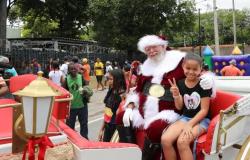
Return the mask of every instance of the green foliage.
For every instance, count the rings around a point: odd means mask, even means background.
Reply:
[[[82,32],[83,28],[88,21],[86,10],[88,6],[88,0],[48,0],[44,3],[38,0],[17,0],[13,8],[10,12],[12,16],[12,20],[15,20],[17,16],[26,23],[24,29],[31,30],[24,33],[38,33],[33,36],[56,36],[65,37],[78,38]]]
[[[90,5],[89,9],[90,13],[94,26],[93,28],[96,34],[95,39],[108,46],[113,46],[120,49],[124,49],[130,51],[136,50],[136,45],[135,45],[140,37],[146,34],[159,34],[160,32],[170,37],[174,37],[176,31],[180,31],[191,30],[193,23],[193,5],[189,2],[185,2],[179,5],[177,5],[175,0],[118,0],[90,0]]]
[[[232,10],[219,10],[218,13],[218,25],[220,41],[220,44],[232,44],[233,42],[233,21]],[[247,36],[248,35],[250,34],[250,11],[249,9],[247,10],[241,10],[243,11],[237,10],[235,11],[236,23],[236,27],[237,43],[241,43],[245,42],[250,43]],[[204,13],[200,15],[201,22],[201,26],[204,27],[204,34],[203,32],[201,36],[202,38],[202,44],[204,45],[208,44],[209,45],[214,44],[214,25],[213,12],[207,12],[209,13]],[[195,35],[194,37],[198,40],[198,34],[199,30],[198,25],[198,16],[197,14],[196,19],[197,19],[195,24],[194,31],[194,32],[189,33]]]
[[[46,19],[46,17],[37,17],[34,19],[33,20],[33,16],[29,15],[31,16],[26,16],[24,19],[26,23],[24,25],[22,33],[23,37],[49,37],[55,35],[56,35],[55,31],[58,27],[58,22],[54,22],[56,21]]]
[[[78,38],[86,40],[91,39],[95,40],[106,46],[129,51],[135,51],[137,42],[140,37],[146,34],[160,34],[167,35],[168,39],[171,43],[183,39],[183,36],[187,37],[192,30],[195,21],[194,8],[192,3],[187,0],[177,5],[175,0],[46,0],[45,4],[38,0],[16,0],[14,7],[11,8],[9,18],[13,21],[19,17],[24,23],[23,35],[26,37],[41,37],[58,36],[63,37]]]

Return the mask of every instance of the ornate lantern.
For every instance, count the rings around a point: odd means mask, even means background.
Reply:
[[[25,134],[30,137],[41,137],[47,133],[48,126],[51,115],[53,103],[54,103],[54,97],[59,95],[59,93],[49,86],[48,82],[42,77],[43,72],[39,72],[38,75],[37,79],[32,81],[30,84],[23,89],[14,93],[13,94],[21,97],[24,122]]]

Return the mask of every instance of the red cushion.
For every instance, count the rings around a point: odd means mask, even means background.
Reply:
[[[32,74],[26,74],[24,75],[23,75],[11,77],[9,82],[10,84],[9,88],[11,93],[15,92],[22,89],[26,86],[32,81],[35,79],[36,79],[37,76]]]
[[[219,115],[218,115],[212,119],[209,125],[208,130],[206,136],[207,134],[206,139],[204,149],[205,152],[209,154],[211,150],[212,142],[215,128],[217,123],[218,123],[219,119]]]
[[[239,99],[240,99],[240,97],[242,96],[231,93],[223,91],[218,90],[216,93],[216,97],[215,98],[211,100],[210,105],[210,107],[209,111],[210,115],[212,118],[219,114],[220,112],[220,110],[224,110],[233,104]]]
[[[208,154],[210,153],[211,149],[212,142],[214,133],[214,130],[218,121],[219,121],[219,114],[221,110],[225,110],[226,109],[236,102],[242,96],[231,93],[222,91],[218,91],[216,92],[216,96],[215,98],[211,100],[210,105],[209,111],[210,115],[212,118],[210,123],[208,129],[207,133],[203,135],[198,138],[197,148],[196,149],[197,159],[204,159],[204,154],[203,156],[202,150],[203,150]]]
[[[24,74],[26,75],[14,76],[16,77],[11,77],[10,82],[10,92],[12,93],[22,89],[28,85],[31,82],[37,78],[37,75],[29,74]],[[65,119],[68,117],[69,111],[69,102],[55,102],[54,104],[53,111],[52,113],[55,118],[60,119]],[[61,95],[56,97],[56,99],[68,98],[70,97],[70,93],[65,89],[64,88],[57,85],[50,80],[46,79],[48,81],[49,85],[53,87],[54,89],[59,91],[61,94]]]
[[[12,117],[13,109],[12,107],[9,107],[5,108],[0,108],[0,123],[1,121],[0,130],[0,139],[12,137]],[[14,100],[10,99],[0,99],[0,105],[6,104],[10,104],[17,103]]]
[[[68,136],[69,140],[75,144],[75,145],[81,149],[93,149],[110,148],[119,148],[134,147],[138,147],[138,146],[134,144],[124,143],[118,143],[102,142],[98,142],[90,141],[82,137],[80,134],[73,130],[64,123],[62,122],[64,121],[59,121],[59,125],[62,131]],[[52,117],[52,121],[55,121],[54,117],[53,119]]]
[[[5,108],[1,108],[0,111],[0,123],[1,121],[0,130],[0,144],[11,143],[12,139],[12,125],[13,109],[12,107],[9,107]],[[57,135],[61,134],[56,126],[54,124],[56,123],[50,123],[49,126],[48,130],[49,136]],[[14,100],[8,99],[0,99],[0,105],[5,104],[10,104],[17,103]]]
[[[66,119],[68,117],[69,113],[70,105],[69,107],[70,102],[55,102],[53,108],[53,110],[52,115],[57,119]],[[70,93],[65,89],[62,87],[57,85],[50,80],[48,80],[48,82],[50,85],[51,86],[55,89],[59,91],[61,95],[60,96],[56,96],[56,99],[61,99],[68,98],[70,97]]]

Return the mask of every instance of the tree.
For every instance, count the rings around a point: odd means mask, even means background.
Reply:
[[[19,17],[25,22],[25,26],[26,32],[31,33],[35,36],[55,36],[75,38],[79,38],[81,32],[83,27],[85,26],[88,21],[86,10],[88,7],[88,0],[46,0],[45,3],[38,0],[17,0],[14,5],[18,8],[19,12],[16,12],[17,16],[12,17]],[[45,28],[40,29],[44,26]]]
[[[179,31],[188,29],[192,28],[193,18],[194,18],[192,10],[193,10],[193,5],[189,2],[185,1],[179,5],[176,4],[176,0],[125,0],[91,0],[90,3],[89,11],[94,26],[93,27],[96,36],[96,40],[107,46],[113,46],[119,49],[128,50],[126,51],[132,52],[136,50],[136,45],[135,45],[140,37],[146,34],[159,34],[161,31],[164,35],[166,32],[168,36],[173,37],[175,31]]]
[[[233,42],[233,27],[232,10],[228,10],[222,9],[223,10],[218,10],[218,23],[220,40],[220,44],[232,44]],[[250,9],[245,9],[247,10],[236,10],[236,18],[237,38],[237,42],[240,43],[247,42],[247,37],[250,33]],[[201,23],[204,28],[205,32],[204,33],[205,38],[203,44],[207,44],[209,45],[214,44],[214,39],[213,18],[213,12],[207,12],[209,13],[205,13],[201,14]],[[197,20],[194,28],[194,32],[198,32],[198,20]]]
[[[0,0],[0,49],[1,49],[5,50],[6,46],[4,45],[6,45],[5,41],[6,37],[6,27],[7,11],[7,7],[6,9],[7,4],[7,0]]]

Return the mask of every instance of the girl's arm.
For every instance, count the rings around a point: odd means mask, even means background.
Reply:
[[[168,80],[171,87],[170,86],[170,90],[174,99],[175,106],[178,110],[182,110],[183,106],[183,99],[179,91],[179,89],[176,82],[175,78],[174,77],[172,82],[169,78]]]
[[[210,101],[210,97],[203,97],[205,98],[201,98],[201,110],[187,123],[192,127],[193,127],[197,124],[203,119],[207,116],[209,109]]]
[[[172,96],[174,97],[175,106],[178,110],[182,110],[183,106],[183,99],[181,95],[179,93],[179,95],[175,97],[176,96]]]

